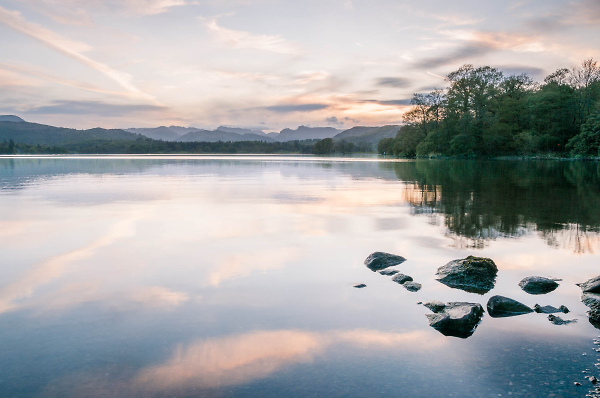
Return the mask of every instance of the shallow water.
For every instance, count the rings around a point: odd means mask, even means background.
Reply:
[[[587,319],[577,283],[600,274],[600,166],[596,163],[503,161],[381,161],[374,159],[239,156],[0,158],[0,396],[5,397],[445,397],[584,397],[592,388],[582,371],[599,376],[594,340],[600,333]],[[510,318],[492,318],[486,313],[473,335],[466,339],[445,336],[428,326],[427,309],[416,302],[431,300],[485,303],[493,295],[507,296],[529,305],[566,305],[572,313],[559,315],[579,322],[560,326],[548,322],[547,315],[534,313]],[[492,257],[499,269],[496,287],[485,296],[452,289],[434,280],[437,267],[469,255]],[[397,268],[424,286],[416,294],[363,266],[364,259],[374,251],[396,253],[409,259]],[[530,296],[516,285],[523,277],[535,275],[561,278],[560,287],[548,295]],[[366,283],[365,289],[352,288],[355,283]]]

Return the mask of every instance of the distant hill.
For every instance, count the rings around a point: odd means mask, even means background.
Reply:
[[[178,141],[182,134],[180,134],[170,128],[163,126],[155,128],[130,128],[125,130],[125,131],[136,134],[140,134],[153,139],[167,141]]]
[[[361,143],[378,144],[381,139],[388,138],[395,138],[397,133],[402,126],[396,125],[387,125],[389,126],[375,127],[366,127],[358,126],[342,132],[334,137],[333,138],[334,141],[339,141],[343,140],[357,144]]]
[[[252,134],[240,134],[218,130],[211,131],[207,130],[199,130],[188,133],[179,138],[180,141],[187,142],[216,142],[220,141],[225,142],[254,141],[277,142],[277,141],[264,135]]]
[[[277,137],[277,141],[283,142],[295,140],[317,139],[332,138],[341,131],[330,127],[313,127],[299,126],[297,130],[292,130],[288,128],[281,131]]]
[[[26,121],[17,116],[13,115],[0,115],[0,122],[24,122]]]
[[[94,140],[135,140],[141,137],[139,135],[121,130],[114,129],[110,130],[100,128],[96,128],[87,130],[80,130],[56,127],[23,121],[18,123],[7,121],[0,121],[0,141],[13,139],[17,143],[22,143],[36,145],[62,145],[79,143]]]
[[[202,129],[192,127],[172,126],[169,126],[169,129],[178,134],[181,136],[193,131],[197,131]]]
[[[246,134],[250,134],[265,135],[265,133],[261,130],[255,130],[240,128],[229,127],[223,126],[219,126],[216,130],[239,134],[242,135]]]

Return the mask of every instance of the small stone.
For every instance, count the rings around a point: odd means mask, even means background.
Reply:
[[[400,271],[393,269],[385,269],[378,271],[379,274],[387,276],[391,276],[396,274]]]
[[[400,273],[397,274],[392,277],[392,279],[393,281],[400,284],[404,284],[406,282],[413,281],[413,278],[407,275]]]
[[[508,317],[520,315],[530,313],[534,311],[531,308],[515,300],[502,296],[497,295],[490,298],[487,304],[487,309],[490,316],[494,318],[503,317]]]
[[[581,383],[577,382],[574,382],[574,385],[577,386],[581,386]]]
[[[364,263],[367,267],[373,271],[377,271],[393,266],[403,263],[406,259],[400,256],[392,254],[381,252],[375,252],[368,256]]]
[[[570,311],[566,306],[562,305],[559,308],[560,311],[566,314],[567,313],[571,312]]]
[[[498,270],[496,265],[491,259],[487,258],[469,256],[464,259],[454,260],[439,268],[436,273],[438,281],[452,288],[460,289],[472,293],[485,294],[495,286],[495,280]]]
[[[415,292],[419,291],[422,287],[422,285],[418,283],[411,281],[407,281],[409,282],[405,282],[403,285],[408,291]]]
[[[352,287],[359,288],[363,288],[367,287],[367,285],[363,283],[359,284],[352,285],[354,286]]]
[[[548,320],[552,323],[556,325],[564,325],[572,323],[576,323],[577,321],[576,319],[570,320],[565,320],[557,316],[551,314],[548,316]]]
[[[468,338],[473,334],[484,313],[483,307],[477,303],[455,302],[446,303],[444,310],[438,313],[430,314],[426,314],[429,320],[430,326],[434,328],[446,336],[450,336],[462,338]]]
[[[531,277],[527,277],[523,279],[519,282],[519,286],[526,292],[530,294],[536,295],[545,294],[553,291],[560,285],[553,279],[537,276],[533,276]]]

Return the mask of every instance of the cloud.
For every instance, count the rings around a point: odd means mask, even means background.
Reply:
[[[65,100],[63,101],[56,101],[51,105],[42,106],[30,109],[25,112],[26,114],[47,115],[55,114],[64,115],[87,115],[110,116],[120,116],[139,113],[164,111],[169,109],[163,106],[139,104],[112,104],[96,101],[77,101]]]
[[[411,99],[400,99],[398,100],[364,100],[364,102],[369,102],[376,103],[382,105],[388,106],[403,105],[410,105],[411,103]]]
[[[278,113],[304,112],[309,112],[326,109],[330,106],[326,104],[312,103],[314,104],[301,104],[279,105],[266,107],[265,109]]]
[[[222,27],[217,24],[217,18],[207,19],[200,17],[200,19],[204,21],[207,28],[219,39],[230,47],[242,49],[250,49],[273,52],[283,54],[297,55],[301,52],[297,47],[278,35],[253,35],[249,32],[233,30]]]
[[[325,122],[329,124],[336,125],[338,125],[339,126],[344,124],[344,122],[339,120],[337,117],[333,116],[325,119]]]
[[[413,64],[418,68],[435,68],[475,58],[496,51],[540,52],[546,49],[537,36],[514,33],[496,32],[454,30],[441,32],[450,39],[457,40],[462,43],[453,51],[445,55],[426,58]]]
[[[409,79],[396,77],[384,77],[376,79],[376,83],[378,86],[387,87],[400,88],[404,88],[410,86],[411,83]]]
[[[497,68],[502,71],[508,76],[513,75],[527,74],[529,76],[535,79],[543,78],[546,74],[545,69],[530,66],[510,65],[503,66],[498,66]]]
[[[34,39],[52,49],[81,63],[103,74],[127,90],[133,96],[149,100],[154,98],[138,89],[132,82],[132,77],[128,74],[114,69],[102,63],[95,61],[81,53],[92,49],[89,46],[83,43],[70,40],[59,35],[37,24],[28,22],[22,18],[19,12],[8,10],[0,6],[0,22],[10,28]]]

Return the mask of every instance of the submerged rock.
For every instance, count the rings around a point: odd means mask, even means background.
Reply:
[[[455,288],[474,293],[484,294],[495,287],[495,280],[498,270],[494,262],[488,258],[470,256],[464,259],[454,260],[443,266],[438,268],[436,275],[438,275],[438,281],[452,288]]]
[[[400,256],[382,252],[375,252],[368,256],[364,263],[367,267],[373,271],[383,270],[383,269],[403,263],[406,259]]]
[[[577,284],[577,286],[581,287],[583,292],[586,293],[586,292],[591,293],[600,293],[600,276],[596,277],[588,280],[588,281],[581,283]]]
[[[403,285],[408,291],[415,292],[419,291],[422,287],[422,285],[418,283],[411,281],[407,281],[409,282],[405,282]]]
[[[450,336],[462,338],[468,338],[473,334],[484,313],[483,307],[477,303],[455,302],[448,302],[440,312],[432,314],[426,314],[429,320],[430,326],[434,328],[446,336]]]
[[[535,312],[540,313],[550,314],[557,313],[568,313],[570,312],[568,308],[566,306],[562,305],[558,308],[551,306],[540,306],[539,304],[535,304],[534,309]]]
[[[362,283],[361,284],[357,284],[353,285],[353,287],[358,288],[363,288],[367,287],[367,285]]]
[[[446,304],[442,302],[434,300],[426,302],[422,304],[424,305],[424,306],[432,311],[432,312],[437,313],[442,312],[446,306]]]
[[[559,285],[556,281],[561,279],[553,279],[537,276],[530,277],[523,278],[519,283],[521,289],[530,294],[536,295],[549,293],[555,290]]]
[[[577,321],[576,319],[570,320],[565,320],[557,316],[551,314],[549,315],[548,316],[548,320],[551,322],[556,325],[563,325],[571,323],[576,323]]]
[[[582,298],[582,302],[589,308],[588,312],[588,317],[597,322],[600,322],[600,294],[594,293],[583,293]]]
[[[397,283],[402,284],[407,283],[405,282],[413,281],[413,278],[407,275],[400,273],[398,273],[392,277],[392,280]]]
[[[379,274],[387,276],[391,276],[396,274],[400,271],[393,269],[385,269],[378,271]]]
[[[490,316],[494,318],[515,316],[529,313],[533,312],[533,309],[515,300],[502,296],[497,295],[490,298],[487,304],[487,309]]]

